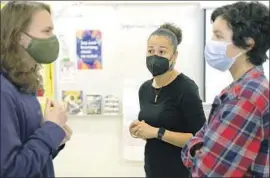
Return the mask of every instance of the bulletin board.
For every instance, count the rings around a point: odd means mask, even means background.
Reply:
[[[205,102],[210,103],[214,101],[215,96],[216,96],[226,87],[233,82],[233,79],[229,71],[223,72],[221,72],[213,68],[206,63],[205,64]],[[211,15],[213,11],[213,9],[205,9],[205,43],[209,40],[211,39],[212,33]],[[269,81],[269,60],[267,60],[263,65],[264,70],[265,74]],[[269,50],[267,53],[269,59],[269,52],[270,54]]]
[[[59,38],[60,42],[60,53],[55,66],[55,95],[58,100],[63,100],[63,91],[71,91],[76,92],[76,107],[83,100],[84,108],[77,108],[83,116],[87,113],[88,102],[87,95],[94,95],[96,107],[101,95],[103,106],[106,95],[112,95],[119,99],[121,109],[118,116],[123,118],[123,132],[122,151],[124,159],[132,161],[143,161],[144,149],[144,141],[139,141],[131,138],[128,129],[129,124],[138,117],[139,108],[138,99],[138,91],[141,84],[152,77],[146,66],[146,50],[147,40],[150,34],[162,24],[166,22],[174,23],[182,28],[183,34],[183,39],[182,43],[179,47],[179,53],[176,65],[176,69],[184,73],[194,80],[199,86],[199,88],[203,88],[203,37],[200,33],[203,26],[203,12],[198,4],[155,4],[151,3],[123,4],[102,4],[86,2],[75,3],[61,7],[51,6],[56,9],[54,12],[55,32]],[[62,70],[65,62],[69,69]],[[68,100],[71,96],[65,95],[64,98]],[[82,51],[82,49],[92,49],[88,51]],[[96,63],[91,57],[95,56]],[[202,97],[203,90],[199,90]],[[88,65],[80,65],[83,63]]]

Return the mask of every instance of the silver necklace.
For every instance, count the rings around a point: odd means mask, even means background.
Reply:
[[[155,98],[154,102],[156,103],[159,96],[160,91],[162,90],[163,86],[157,91],[156,87],[155,90]]]
[[[160,93],[164,86],[165,85],[161,86],[161,88],[159,88],[159,91],[156,87],[155,90],[155,98],[154,102],[156,103],[159,97],[159,93]],[[173,75],[173,72],[169,79],[170,81]],[[158,91],[157,92],[157,90],[158,90]]]

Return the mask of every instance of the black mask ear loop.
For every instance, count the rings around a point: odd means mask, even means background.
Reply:
[[[152,74],[154,74],[154,61],[152,59],[151,63],[152,62],[151,64],[152,68]]]

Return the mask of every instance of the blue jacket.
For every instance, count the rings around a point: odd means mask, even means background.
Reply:
[[[55,177],[53,165],[53,159],[64,146],[58,147],[65,136],[65,132],[57,125],[49,121],[42,123],[43,118],[40,106],[36,96],[19,92],[17,88],[1,73],[1,140],[1,170],[0,168],[1,177]]]

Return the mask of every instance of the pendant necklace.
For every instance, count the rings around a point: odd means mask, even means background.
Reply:
[[[158,99],[159,95],[159,94],[163,88],[163,85],[162,87],[158,89],[157,88],[153,88],[155,89],[155,98],[154,102],[156,103]],[[172,78],[173,74],[172,74],[169,79],[170,81]]]
[[[154,102],[156,103],[159,96],[159,94],[163,87],[162,86],[159,90],[155,88],[155,98]],[[157,92],[157,90],[158,90],[158,91]]]

